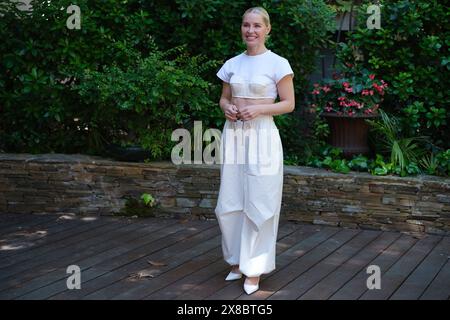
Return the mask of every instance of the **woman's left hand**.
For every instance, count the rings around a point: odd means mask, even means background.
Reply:
[[[240,107],[239,110],[239,118],[242,120],[246,121],[251,120],[263,114],[262,109],[260,105],[247,105],[243,107]]]

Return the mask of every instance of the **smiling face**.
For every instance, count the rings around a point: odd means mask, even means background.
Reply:
[[[266,36],[270,31],[270,26],[265,25],[263,18],[260,14],[256,13],[248,13],[244,15],[241,27],[241,31],[243,40],[247,45],[247,47],[257,47],[264,46]]]

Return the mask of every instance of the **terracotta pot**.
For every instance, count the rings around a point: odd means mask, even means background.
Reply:
[[[329,142],[333,147],[342,148],[344,157],[349,158],[359,154],[368,155],[370,151],[368,143],[368,137],[369,125],[364,121],[367,119],[373,119],[378,117],[378,114],[370,115],[357,115],[353,116],[343,115],[339,115],[335,113],[323,113],[321,116],[325,118],[330,128],[330,140]]]

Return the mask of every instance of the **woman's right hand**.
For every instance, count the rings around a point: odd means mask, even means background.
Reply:
[[[238,116],[239,111],[236,105],[232,104],[226,104],[223,110],[226,118],[231,121],[236,121]]]

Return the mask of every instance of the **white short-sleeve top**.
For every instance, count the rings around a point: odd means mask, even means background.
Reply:
[[[248,55],[244,52],[226,61],[217,73],[218,77],[225,82],[229,83],[232,91],[232,97],[241,98],[249,98],[253,99],[270,98],[276,99],[278,94],[276,85],[284,76],[292,74],[293,78],[294,73],[287,59],[280,56],[270,50],[268,50],[263,53],[258,55]]]

